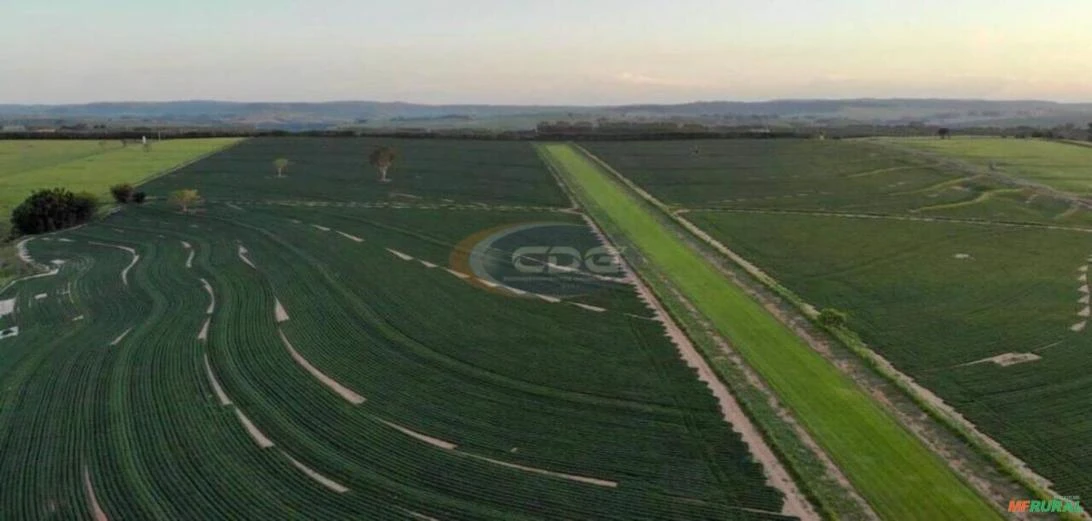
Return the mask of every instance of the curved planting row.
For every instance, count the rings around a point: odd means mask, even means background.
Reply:
[[[629,427],[613,433],[599,424],[612,415],[630,416],[636,411],[653,412],[679,418],[666,407],[619,398],[595,398],[584,389],[567,391],[556,387],[559,382],[538,386],[522,381],[527,375],[521,367],[510,367],[508,371],[519,378],[507,378],[495,371],[484,372],[461,358],[471,354],[466,351],[476,345],[454,335],[463,329],[451,330],[459,323],[467,324],[474,318],[454,316],[445,327],[422,324],[414,328],[398,326],[384,332],[395,320],[416,325],[423,317],[422,309],[443,309],[445,314],[455,314],[472,299],[491,300],[490,316],[517,316],[524,322],[550,309],[550,304],[518,302],[479,292],[438,271],[432,279],[422,277],[419,268],[406,274],[423,286],[421,291],[410,290],[408,281],[399,280],[398,294],[344,295],[345,300],[334,305],[329,300],[340,292],[334,287],[292,287],[305,294],[313,291],[314,298],[277,291],[278,296],[292,311],[294,320],[283,327],[299,350],[328,347],[332,350],[305,356],[316,362],[326,356],[331,368],[354,368],[338,380],[343,382],[360,381],[361,385],[375,387],[375,392],[354,386],[379,407],[390,408],[399,416],[413,418],[420,425],[434,415],[438,424],[412,427],[423,432],[438,432],[436,436],[454,440],[448,433],[482,446],[506,459],[525,462],[532,466],[562,470],[574,474],[594,474],[596,467],[609,473],[632,472],[641,460],[648,460],[649,447],[674,445],[678,451],[680,431],[666,433],[660,442],[643,439],[648,433],[634,433]],[[273,273],[283,270],[284,283],[308,275],[291,272],[324,264],[309,256],[303,249],[310,246],[302,236],[265,250],[250,247],[263,269]],[[573,438],[572,426],[558,425],[550,409],[556,409],[553,414],[591,420],[595,425],[594,434],[604,437],[601,447],[589,442],[580,452],[564,440]],[[666,486],[694,490],[684,473],[669,476],[658,476],[664,464],[649,461],[649,485],[641,485],[641,478],[631,481],[630,486]],[[651,338],[661,337],[659,346],[670,346],[662,339],[663,331],[650,323],[633,324],[618,319],[618,325],[625,331],[639,330]],[[554,352],[531,353],[543,360],[546,354],[557,365],[565,349],[561,340],[556,345],[549,342],[529,343],[530,351],[542,351],[545,345]],[[499,429],[487,424],[496,413],[483,416],[481,402],[471,397],[497,394],[486,409],[505,415],[505,426]],[[571,349],[578,353],[569,364],[570,371],[586,363],[594,344],[585,340],[582,346],[578,340]],[[679,367],[674,352],[668,351],[657,354],[688,383],[692,382],[692,372]],[[542,404],[544,415],[538,418],[516,413],[529,401],[552,397]],[[364,250],[354,250],[348,255],[353,265],[374,268],[379,261],[366,257]],[[447,280],[464,305],[454,302],[446,307],[440,280]],[[280,267],[268,264],[287,251],[304,257],[303,261],[289,262]],[[414,341],[414,336],[429,332],[441,332],[444,337],[426,345]],[[491,356],[503,356],[510,346],[496,344],[501,337],[489,336]],[[527,342],[529,332],[525,323],[505,343]],[[706,390],[694,385],[692,403],[697,404],[711,400]],[[443,397],[444,404],[423,403],[415,396],[414,387],[424,387],[419,396]],[[708,417],[702,420],[714,432],[720,427],[727,428],[719,418]],[[462,342],[453,346],[460,354],[436,352],[437,344],[449,344]],[[598,383],[610,373],[601,367],[586,383]],[[412,296],[421,302],[402,310],[399,301]],[[448,378],[448,384],[428,391],[429,381]],[[602,353],[606,365],[618,363],[617,353]],[[564,315],[568,321],[588,313],[575,308]],[[702,458],[690,453],[676,464],[689,459],[705,468]],[[368,281],[360,277],[350,288],[359,293]],[[383,302],[383,309],[369,311],[364,302]],[[540,306],[515,313],[509,309],[516,305]],[[305,342],[297,341],[292,332],[312,336]],[[392,268],[383,268],[385,281],[396,273]],[[386,255],[379,246],[367,255]],[[720,483],[713,485],[705,485],[718,492],[697,492],[719,494]],[[556,319],[549,317],[547,327],[555,329]],[[307,323],[321,323],[321,329],[309,329]],[[353,349],[353,345],[375,347],[364,351]],[[374,318],[362,324],[359,317],[370,315]],[[303,313],[314,312],[315,316],[300,317],[296,309]],[[342,322],[339,310],[350,309]],[[415,331],[408,337],[401,335],[401,331]],[[624,447],[627,439],[634,439],[632,445]],[[485,436],[479,441],[473,441],[474,435]],[[360,233],[372,242],[372,234]],[[338,330],[337,335],[330,335],[328,329]],[[638,353],[638,357],[647,359],[647,353]],[[566,453],[560,458],[549,453]],[[298,305],[288,304],[297,299]]]
[[[59,274],[47,283],[45,278],[18,283],[1,297],[14,296],[21,305],[16,318],[23,334],[4,341],[4,359],[13,362],[2,375],[4,384],[0,400],[0,468],[5,476],[5,494],[0,494],[0,515],[6,519],[79,518],[92,516],[85,492],[84,473],[96,476],[94,440],[104,434],[93,426],[93,410],[99,405],[95,399],[109,345],[132,322],[142,319],[140,302],[112,298],[124,288],[120,275],[132,256],[120,251],[110,252],[82,241],[39,239],[29,244],[30,253],[39,259],[63,261]],[[8,358],[19,351],[26,356]]]
[[[659,324],[617,313],[599,313],[538,299],[516,299],[484,290],[446,272],[396,260],[383,246],[389,243],[442,263],[444,257],[425,256],[439,245],[400,232],[420,225],[420,235],[457,243],[457,232],[429,230],[427,217],[378,227],[352,216],[320,224],[338,235],[262,211],[181,215],[150,207],[129,209],[108,222],[63,234],[75,242],[30,243],[30,252],[67,261],[56,278],[28,281],[20,302],[46,291],[50,296],[17,318],[28,325],[12,345],[19,362],[0,361],[0,376],[19,385],[0,394],[0,468],[18,494],[0,494],[0,516],[5,519],[74,518],[107,519],[248,519],[298,517],[321,519],[403,519],[410,515],[439,519],[778,519],[781,501],[718,412],[713,398],[678,358]],[[612,309],[641,310],[631,290],[614,289],[590,302]],[[71,284],[72,301],[63,304],[58,290]]]

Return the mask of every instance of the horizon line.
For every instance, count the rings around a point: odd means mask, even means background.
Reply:
[[[907,97],[825,97],[803,98],[789,97],[754,100],[732,99],[703,99],[674,102],[645,102],[582,104],[506,103],[456,102],[430,103],[399,100],[387,101],[375,99],[294,100],[239,100],[206,98],[151,100],[104,100],[73,102],[12,102],[0,101],[0,106],[41,107],[52,107],[125,104],[213,103],[234,104],[313,104],[370,103],[392,105],[409,105],[435,107],[452,106],[513,107],[566,108],[606,108],[652,106],[677,106],[718,103],[758,104],[782,102],[843,102],[884,101],[888,102],[909,101],[1023,103],[1038,103],[1062,105],[1092,105],[1092,99],[1085,101],[1065,101],[1029,98]]]

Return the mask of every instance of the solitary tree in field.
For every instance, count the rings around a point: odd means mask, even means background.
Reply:
[[[369,163],[380,171],[380,182],[389,182],[387,175],[387,171],[397,158],[396,151],[390,147],[382,146],[373,151],[369,157]]]
[[[1088,125],[1088,131],[1087,129],[1088,135],[1088,139],[1091,143],[1092,141],[1092,123],[1091,121]]]
[[[273,165],[276,171],[278,178],[284,177],[284,172],[288,167],[290,163],[289,159],[283,158],[279,158],[273,161]]]
[[[951,132],[949,128],[942,128],[938,129],[938,136],[942,139],[950,139],[951,137]]]
[[[173,205],[178,206],[183,213],[187,212],[190,206],[196,204],[199,198],[198,191],[194,189],[184,189],[171,192],[167,201]]]

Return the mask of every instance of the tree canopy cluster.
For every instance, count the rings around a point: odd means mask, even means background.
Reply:
[[[85,192],[77,194],[63,188],[38,190],[12,211],[13,232],[20,234],[38,234],[51,232],[85,223],[91,219],[98,206],[98,200],[94,195]]]

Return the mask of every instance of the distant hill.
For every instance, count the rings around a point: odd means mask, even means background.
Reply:
[[[12,124],[51,120],[55,122],[114,122],[199,125],[240,125],[260,128],[401,127],[425,127],[532,128],[538,121],[565,119],[671,120],[731,124],[760,124],[768,126],[824,126],[859,123],[880,124],[904,124],[912,122],[955,126],[1004,125],[1025,125],[1047,126],[1071,123],[1082,127],[1092,120],[1092,103],[1072,104],[1030,100],[1009,101],[931,99],[875,99],[807,100],[803,99],[755,102],[707,101],[679,104],[646,104],[615,106],[453,105],[428,105],[398,102],[346,101],[314,103],[232,102],[198,100],[162,102],[111,102],[70,105],[0,105],[0,122]]]

